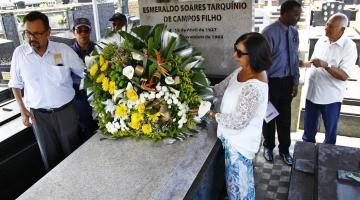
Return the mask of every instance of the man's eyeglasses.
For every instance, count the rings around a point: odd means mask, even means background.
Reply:
[[[24,31],[23,34],[23,38],[26,39],[30,39],[30,37],[37,39],[40,39],[41,38],[43,34],[47,32],[47,30],[44,30],[46,31],[32,33],[28,31]]]
[[[243,56],[244,55],[249,55],[249,53],[247,52],[243,52],[236,47],[236,45],[234,45],[234,50],[237,54],[237,58],[238,56],[239,58]]]
[[[76,30],[76,33],[81,34],[82,33],[89,34],[90,33],[90,29],[86,28],[79,28],[74,30]]]

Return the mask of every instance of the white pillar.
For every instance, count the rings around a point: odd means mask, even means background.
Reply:
[[[94,17],[95,32],[96,36],[96,41],[99,41],[101,38],[100,31],[99,18],[97,4],[96,0],[92,0],[93,15]]]

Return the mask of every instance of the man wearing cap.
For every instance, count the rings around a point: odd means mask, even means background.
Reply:
[[[121,31],[122,28],[127,25],[127,20],[126,16],[120,13],[116,13],[108,20],[112,22],[112,30],[115,31]]]
[[[93,135],[97,128],[97,122],[93,119],[92,114],[92,109],[87,99],[87,95],[86,90],[80,89],[80,85],[81,79],[80,77],[73,73],[72,72],[73,86],[76,93],[74,101],[75,106],[79,113],[79,119],[80,135],[82,142],[86,141],[88,139]],[[85,57],[89,55],[93,51],[95,44],[90,40],[91,26],[90,21],[86,18],[75,18],[74,23],[73,32],[75,37],[75,41],[71,47],[77,53],[80,58],[84,61]]]
[[[112,22],[112,30],[106,33],[105,36],[105,41],[102,41],[106,43],[111,43],[120,44],[121,42],[121,37],[119,34],[119,33],[125,25],[125,29],[127,26],[127,20],[126,16],[120,13],[116,13],[108,20]]]
[[[11,73],[11,78],[9,82],[9,86],[12,90],[19,107],[23,124],[27,127],[32,127],[37,140],[46,171],[48,171],[54,167],[80,145],[80,141],[78,133],[78,115],[73,102],[75,92],[72,85],[71,72],[82,78],[84,65],[81,60],[72,49],[65,44],[49,41],[49,37],[51,33],[48,17],[44,14],[38,11],[33,11],[24,16],[23,20],[25,29],[24,34],[24,40],[28,43],[18,46],[15,50],[13,54],[10,73]],[[24,92],[24,100],[21,93],[22,88]]]
[[[91,55],[89,54],[93,51],[95,44],[95,43],[90,40],[91,26],[91,25],[90,21],[86,18],[76,18],[74,21],[73,34],[74,32],[75,40],[76,40],[71,47],[78,55],[84,62],[85,56]]]

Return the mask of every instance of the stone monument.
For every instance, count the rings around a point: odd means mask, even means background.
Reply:
[[[138,0],[139,6],[141,22],[142,25],[153,25],[163,23],[172,31],[182,35],[189,40],[192,45],[200,50],[205,60],[204,66],[206,74],[212,77],[223,77],[229,74],[237,67],[233,61],[233,46],[237,38],[244,33],[252,31],[253,17],[253,10],[252,1],[248,0],[240,0],[234,1],[226,0],[222,1],[210,0]]]

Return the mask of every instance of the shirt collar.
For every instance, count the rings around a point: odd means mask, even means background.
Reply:
[[[338,40],[331,44],[336,44],[340,46],[341,47],[343,47],[345,42],[345,37],[347,37],[345,33],[343,33],[343,34]],[[326,37],[326,40],[329,44],[330,42],[330,41],[328,37]]]
[[[55,48],[52,41],[48,40],[48,47],[45,53],[44,54],[48,53],[46,52],[53,53],[55,52]],[[27,42],[26,47],[25,53],[27,54],[36,53],[32,47],[31,47],[29,43],[28,44]]]
[[[277,22],[281,28],[285,31],[287,31],[290,27],[291,26],[287,26],[284,24],[278,19]]]

